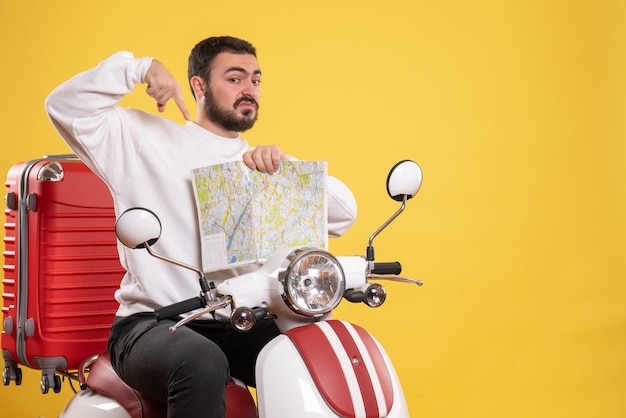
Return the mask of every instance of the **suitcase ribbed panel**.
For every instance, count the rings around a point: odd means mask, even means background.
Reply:
[[[39,275],[45,277],[37,290],[40,316],[38,322],[42,342],[65,341],[85,342],[92,341],[105,341],[117,307],[113,294],[118,287],[121,277],[118,256],[115,250],[114,231],[115,218],[108,214],[90,214],[64,213],[62,208],[58,207],[51,215],[49,211],[42,220],[41,238],[39,242],[41,258]]]
[[[65,357],[68,369],[75,369],[85,357],[105,349],[109,331],[117,306],[112,294],[118,287],[123,274],[118,259],[114,227],[115,219],[109,192],[105,185],[79,161],[63,161],[62,165],[64,174],[63,180],[55,182],[33,182],[30,193],[37,196],[36,208],[29,210],[29,219],[39,224],[38,228],[29,228],[29,248],[40,255],[37,263],[29,262],[29,277],[39,277],[39,285],[35,287],[30,286],[28,299],[35,326],[35,336],[26,340],[25,355],[28,362],[33,364],[35,357]]]

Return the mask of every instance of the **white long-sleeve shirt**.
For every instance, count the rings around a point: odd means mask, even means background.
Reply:
[[[182,125],[165,118],[138,110],[122,108],[118,103],[127,94],[133,91],[135,85],[145,82],[145,75],[151,63],[152,58],[135,58],[130,52],[119,52],[100,63],[97,67],[77,75],[55,89],[46,100],[46,108],[54,126],[74,152],[98,175],[106,182],[112,194],[117,216],[131,207],[145,207],[156,213],[162,222],[162,234],[154,249],[159,253],[193,266],[202,266],[200,236],[191,169],[241,159],[244,152],[253,149],[243,137],[231,138],[221,137],[191,122]],[[198,274],[152,258],[146,251],[128,249],[120,244],[118,248],[121,262],[127,272],[114,296],[120,304],[118,317],[151,310],[199,295]],[[354,196],[346,186],[329,175],[327,184],[328,230],[330,237],[342,235],[355,221],[357,208]]]

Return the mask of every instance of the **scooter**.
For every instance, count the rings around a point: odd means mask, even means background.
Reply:
[[[371,307],[378,307],[386,301],[386,290],[375,280],[390,280],[422,285],[422,281],[401,276],[401,266],[399,262],[385,263],[375,262],[373,239],[405,209],[407,201],[419,191],[422,181],[422,173],[418,163],[405,159],[392,168],[387,179],[387,191],[391,198],[401,203],[401,207],[370,236],[365,256],[335,256],[323,249],[307,247],[280,250],[263,261],[258,261],[250,271],[222,280],[225,271],[205,273],[199,269],[155,253],[152,247],[161,234],[161,222],[151,211],[141,208],[130,209],[121,215],[116,222],[116,232],[119,240],[127,247],[147,250],[153,257],[199,273],[200,296],[155,310],[157,320],[190,313],[169,329],[172,333],[194,319],[210,314],[217,320],[228,321],[240,332],[249,331],[257,321],[272,318],[282,333],[265,346],[258,357],[255,371],[257,384],[256,401],[242,382],[232,379],[226,390],[227,418],[384,417],[409,417],[408,407],[397,375],[390,359],[378,341],[360,326],[332,318],[332,312],[343,299],[353,302],[362,302]],[[81,388],[60,414],[60,418],[117,418],[166,417],[166,406],[144,396],[124,384],[114,373],[106,352],[86,360],[77,374]]]

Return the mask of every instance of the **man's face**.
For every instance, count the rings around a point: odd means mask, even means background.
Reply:
[[[253,55],[243,54],[219,53],[213,61],[210,73],[210,79],[204,93],[204,110],[208,118],[215,123],[230,131],[241,132],[248,130],[253,126],[258,116],[260,93],[259,87],[261,74],[257,60]]]

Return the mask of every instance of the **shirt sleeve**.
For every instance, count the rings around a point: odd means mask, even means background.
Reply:
[[[354,195],[346,185],[335,177],[328,176],[327,184],[328,184],[327,196],[328,212],[328,231],[329,237],[334,238],[342,235],[347,232],[356,220],[357,212],[357,204]]]
[[[135,59],[131,52],[121,51],[108,58],[92,69],[78,74],[56,88],[48,97],[45,104],[47,112],[55,125],[62,125],[63,129],[71,134],[75,134],[72,121],[82,118],[98,116],[117,104],[124,96],[132,91],[136,85],[144,82],[145,75],[152,62],[152,58],[145,58]]]
[[[76,75],[53,90],[45,101],[46,110],[54,127],[74,152],[102,178],[105,174],[98,165],[104,154],[112,155],[111,148],[128,147],[118,154],[132,158],[134,144],[130,141],[125,141],[126,138],[137,137],[136,125],[128,122],[129,114],[118,105],[119,101],[133,90],[136,84],[143,83],[153,58],[135,58],[131,52],[121,51],[111,56],[91,69]]]

